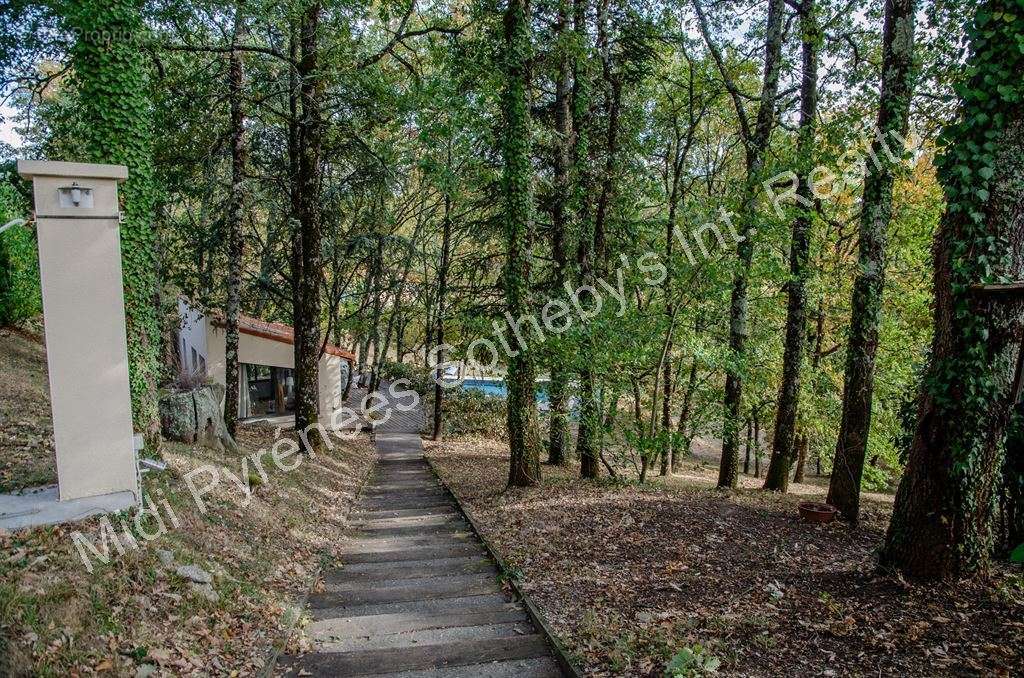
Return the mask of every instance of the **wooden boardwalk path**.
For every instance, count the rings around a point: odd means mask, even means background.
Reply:
[[[520,604],[510,602],[497,581],[498,572],[447,493],[440,486],[425,460],[417,426],[422,415],[417,412],[390,420],[374,435],[380,463],[354,509],[351,535],[339,567],[324,571],[325,591],[312,593],[307,604],[314,621],[306,630],[314,645],[311,653],[282,657],[278,667],[288,676],[388,676],[395,678],[550,678],[562,675],[543,636],[537,632]]]

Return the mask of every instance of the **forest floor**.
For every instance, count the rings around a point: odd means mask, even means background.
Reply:
[[[873,555],[883,536],[892,505],[885,497],[867,498],[864,524],[856,530],[839,523],[812,526],[799,521],[795,504],[808,497],[824,498],[824,486],[800,485],[798,494],[782,496],[746,488],[730,494],[714,489],[716,469],[702,459],[688,459],[683,473],[669,480],[656,479],[649,485],[578,481],[574,468],[545,466],[542,487],[505,491],[509,455],[505,444],[487,440],[456,440],[427,444],[427,454],[495,548],[523,578],[527,590],[588,676],[662,676],[669,658],[689,650],[692,675],[702,675],[700,667],[721,662],[720,674],[745,676],[1020,675],[1024,670],[1024,574],[1019,566],[998,565],[988,579],[945,586],[919,586],[876,572]]]
[[[258,450],[269,450],[277,438],[272,428],[254,425],[241,428],[236,455],[178,443],[165,443],[161,452],[168,470],[143,475],[143,492],[153,500],[160,519],[150,515],[141,524],[147,534],[164,533],[147,541],[126,512],[108,517],[125,549],[121,555],[111,539],[108,564],[91,557],[92,573],[87,569],[71,536],[78,530],[102,552],[101,523],[99,517],[58,526],[0,532],[0,676],[74,676],[100,674],[122,676],[257,675],[300,614],[298,607],[323,562],[333,561],[342,548],[346,514],[377,457],[366,436],[336,441],[334,450],[303,461],[287,473],[277,468],[268,454],[261,457],[268,476],[265,483],[253,464],[244,465],[244,457]],[[4,490],[55,482],[45,352],[36,335],[0,328],[0,481]],[[196,504],[185,483],[185,474],[206,464],[218,470],[220,481],[204,498],[205,512]],[[196,486],[206,486],[211,476],[205,471],[196,477]],[[292,639],[291,650],[304,649],[301,633]],[[121,525],[125,525],[139,546],[133,549]],[[251,483],[250,497],[235,483]]]

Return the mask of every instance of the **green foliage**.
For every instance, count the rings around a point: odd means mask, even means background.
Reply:
[[[507,403],[506,398],[491,396],[474,389],[452,388],[444,390],[443,405],[443,435],[450,436],[484,437],[500,440],[506,439],[507,434],[506,427]],[[428,414],[433,412],[432,395],[427,405]]]
[[[716,657],[709,654],[703,646],[697,644],[691,647],[685,647],[675,654],[666,666],[664,675],[668,678],[690,678],[717,673],[721,665],[721,661]]]
[[[72,4],[65,19],[66,27],[78,36],[70,52],[77,89],[77,101],[81,124],[77,132],[89,161],[127,165],[130,178],[120,188],[122,218],[121,241],[131,394],[134,424],[137,430],[151,433],[158,427],[156,386],[159,375],[158,349],[161,330],[157,314],[156,296],[158,285],[155,254],[156,236],[153,225],[156,193],[152,155],[152,114],[145,52],[141,48],[147,35],[141,16],[142,3],[136,0],[85,0]]]
[[[35,232],[23,226],[13,226],[0,234],[0,326],[14,324],[37,315],[41,312],[41,296],[36,238]],[[4,184],[0,186],[0,227],[17,218],[26,218],[27,211],[11,185]]]
[[[960,119],[942,130],[943,152],[937,164],[947,201],[947,218],[951,224],[949,260],[954,339],[958,350],[936,362],[929,373],[929,388],[944,419],[955,423],[952,472],[959,497],[953,510],[961,512],[981,509],[975,493],[987,471],[982,463],[993,402],[1004,398],[1005,355],[995,361],[988,348],[992,327],[987,309],[976,303],[970,292],[971,285],[1010,282],[1007,273],[1012,267],[1007,224],[996,223],[1003,217],[989,203],[997,170],[996,166],[1008,119],[1024,103],[1024,82],[1019,75],[1024,67],[1024,0],[1000,0],[980,5],[968,32],[972,52],[968,61],[968,77],[956,87],[962,102]],[[961,545],[967,564],[982,559],[989,548],[987,530],[965,536],[968,542]]]
[[[434,384],[431,373],[427,368],[417,365],[392,361],[387,361],[380,367],[379,372],[381,379],[392,382],[404,379],[409,381],[409,387],[416,391],[421,397],[433,389]]]

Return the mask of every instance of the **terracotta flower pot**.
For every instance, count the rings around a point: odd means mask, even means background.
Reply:
[[[836,508],[828,504],[808,501],[809,502],[801,502],[798,507],[801,518],[805,521],[811,523],[828,523],[835,519],[837,512]]]

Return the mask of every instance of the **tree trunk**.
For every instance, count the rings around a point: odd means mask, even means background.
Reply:
[[[860,222],[859,270],[854,286],[844,382],[843,410],[827,501],[838,509],[842,517],[854,523],[858,521],[860,486],[870,429],[875,359],[877,352],[884,280],[886,234],[892,213],[892,192],[894,180],[894,162],[888,161],[877,138],[872,144],[872,156],[879,158],[880,167],[865,176]],[[914,77],[914,36],[916,0],[886,0],[883,40],[882,80],[877,129],[890,144],[893,131],[904,138],[908,129],[908,117]],[[895,156],[897,161],[904,155],[901,149]]]
[[[755,466],[755,477],[760,477],[761,457],[761,447],[760,416],[760,411],[755,408],[752,415],[754,427],[754,444]]]
[[[797,453],[796,466],[793,479],[793,483],[803,483],[805,479],[805,470],[807,455],[809,444],[809,438],[806,432],[800,431],[795,438],[795,444]]]
[[[437,361],[438,366],[435,375],[432,440],[441,441],[443,430],[443,399],[444,389],[441,384],[443,377],[443,370],[441,366],[444,361],[443,349],[439,348],[444,344],[444,326],[448,271],[450,263],[451,233],[452,224],[451,215],[451,197],[446,194],[444,198],[444,209],[442,225],[442,243],[441,260],[438,270],[438,293],[436,317],[436,344],[438,348]]]
[[[296,397],[295,427],[304,430],[319,421],[319,393],[318,368],[320,353],[320,293],[322,224],[321,219],[321,185],[320,166],[324,129],[321,108],[324,89],[323,75],[319,68],[319,53],[318,34],[321,6],[318,0],[314,0],[305,7],[300,18],[299,37],[300,56],[297,67],[301,112],[299,120],[297,191],[298,221],[294,260],[298,262],[297,278],[294,284],[297,293],[293,303]],[[322,452],[323,442],[315,428],[310,431],[309,440],[313,452]]]
[[[787,283],[788,299],[783,370],[778,399],[771,457],[766,475],[764,489],[787,492],[789,473],[793,459],[794,434],[799,401],[806,331],[807,282],[809,275],[808,262],[813,205],[810,174],[814,167],[817,100],[817,51],[820,38],[814,0],[803,0],[800,7],[800,27],[802,39],[801,111],[797,155],[800,166],[798,194],[805,202],[798,207],[798,213],[793,223],[790,259],[790,278]]]
[[[952,579],[986,570],[992,549],[994,509],[1005,436],[1019,394],[1021,329],[1024,322],[1024,294],[1021,289],[1001,294],[979,287],[995,281],[1020,281],[1024,276],[1024,108],[1020,75],[1024,60],[1020,52],[1007,48],[1024,40],[1024,17],[1002,18],[1017,9],[1017,2],[996,1],[981,4],[970,32],[971,50],[965,71],[974,75],[963,91],[959,121],[943,132],[952,141],[937,164],[949,203],[937,234],[935,248],[934,335],[928,372],[919,401],[919,414],[904,476],[900,483],[880,562],[914,579]]]
[[[148,78],[149,59],[134,39],[95,39],[97,35],[140,36],[146,33],[139,2],[105,2],[97,0],[83,0],[68,4],[69,22],[78,36],[69,53],[77,93],[76,106],[81,137],[76,139],[88,162],[119,164],[128,166],[128,177],[119,190],[121,205],[120,241],[123,268],[125,321],[133,428],[145,436],[147,451],[158,452],[160,448],[160,426],[157,395],[161,330],[157,299],[160,287],[154,246],[157,236],[155,227],[156,184],[154,166]]]
[[[671,413],[671,402],[673,393],[671,352],[672,348],[671,335],[675,314],[672,296],[672,278],[673,268],[672,263],[676,205],[676,198],[678,191],[678,175],[674,174],[670,198],[669,213],[666,228],[666,274],[663,286],[665,301],[664,315],[668,324],[666,339],[666,357],[663,364],[663,374],[661,424],[665,437],[661,460],[660,475],[667,476],[677,465],[674,454],[673,437],[669,434],[672,428]]]
[[[743,470],[743,474],[749,474],[753,441],[753,422],[751,418],[748,418],[746,422],[747,436],[746,440],[745,455]]]
[[[691,363],[686,389],[684,393],[683,404],[680,413],[676,430],[679,435],[683,437],[684,443],[683,452],[688,458],[692,453],[692,437],[689,432],[690,419],[692,415],[693,401],[697,386],[698,368],[697,360],[695,357]],[[673,470],[674,473],[680,469],[682,455],[676,454],[673,460],[677,465]]]
[[[573,0],[574,32],[577,45],[573,66],[572,112],[573,144],[573,212],[577,223],[576,234],[578,238],[577,260],[581,283],[588,285],[593,283],[594,247],[594,224],[591,212],[589,157],[590,114],[590,86],[588,68],[587,0]],[[585,479],[596,479],[599,474],[598,446],[600,442],[601,414],[596,398],[596,378],[588,360],[578,358],[580,363],[579,420],[576,450],[580,460],[580,476]],[[588,351],[589,337],[584,337],[580,349],[585,355]]]
[[[236,436],[239,405],[239,387],[238,320],[240,309],[241,281],[244,243],[242,233],[242,223],[244,203],[245,156],[244,113],[242,107],[242,90],[244,83],[244,70],[240,51],[234,50],[230,53],[229,70],[229,91],[232,140],[232,180],[229,199],[228,216],[228,252],[227,301],[225,311],[225,387],[224,421],[230,435]],[[236,47],[246,34],[241,1],[236,8],[232,45]]]
[[[739,429],[741,424],[741,416],[745,351],[748,334],[748,298],[749,276],[753,261],[757,203],[759,195],[759,181],[764,167],[764,155],[774,123],[780,71],[783,28],[784,0],[768,0],[763,78],[756,122],[753,130],[744,129],[746,177],[739,232],[741,239],[737,246],[737,259],[731,294],[729,320],[729,346],[732,357],[727,367],[723,419],[723,440],[718,487],[735,488],[738,482]],[[698,14],[700,29],[708,44],[712,44],[707,22],[699,1],[695,0],[694,7]],[[719,55],[715,49],[715,59],[730,89],[735,89]],[[737,94],[732,97],[738,114],[745,122],[744,103]]]
[[[1005,449],[1005,459],[1003,467],[1003,484],[1001,500],[1001,509],[1003,521],[1002,545],[1005,550],[1012,550],[1024,542],[1024,405],[1019,400],[1014,412],[1014,421],[1006,440]]]
[[[505,128],[503,150],[504,167],[503,176],[504,219],[507,253],[504,276],[508,314],[517,319],[532,312],[530,297],[530,252],[532,233],[532,191],[533,173],[531,165],[529,76],[528,69],[532,53],[529,23],[529,7],[526,0],[509,0],[504,17],[504,54],[505,78],[503,96]],[[511,459],[508,484],[512,486],[528,486],[540,483],[539,442],[535,395],[535,369],[533,352],[529,345],[523,346],[509,360],[508,371],[507,424]]]
[[[569,173],[571,162],[570,94],[571,84],[571,53],[565,42],[565,35],[568,30],[570,7],[568,0],[559,0],[557,21],[555,29],[555,41],[558,46],[558,72],[556,78],[555,105],[555,128],[556,136],[553,161],[554,189],[552,204],[552,251],[555,267],[554,294],[560,294],[569,277],[568,264],[568,247],[569,233],[567,203],[570,187]],[[550,364],[549,404],[550,418],[548,448],[548,464],[564,464],[570,437],[568,409],[569,395],[569,372],[564,351],[555,350]]]

